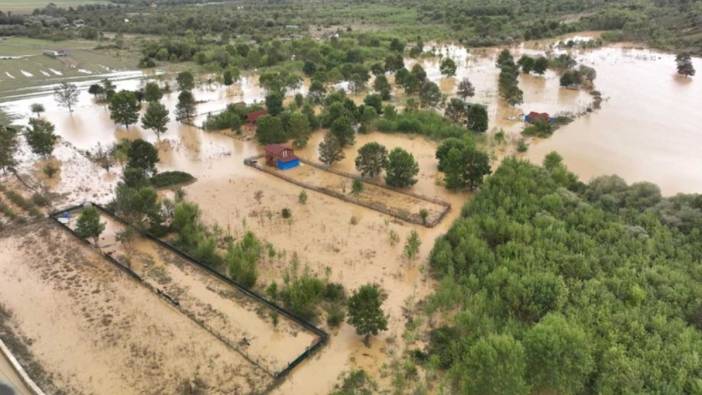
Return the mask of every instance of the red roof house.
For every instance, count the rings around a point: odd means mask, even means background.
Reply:
[[[540,113],[532,111],[532,112],[525,116],[525,120],[526,122],[534,124],[534,123],[543,122],[547,123],[551,121],[551,119],[548,113]]]
[[[285,170],[299,166],[299,158],[295,156],[293,149],[285,144],[271,144],[264,147],[266,162],[267,165],[277,167],[278,169]]]
[[[247,114],[247,123],[251,125],[255,125],[257,120],[261,117],[268,114],[266,110],[260,110],[258,111],[254,111]]]

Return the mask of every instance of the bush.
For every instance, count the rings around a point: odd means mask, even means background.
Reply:
[[[151,184],[156,188],[165,188],[192,182],[196,179],[190,174],[185,172],[179,171],[167,171],[154,175],[150,180]]]
[[[452,137],[462,137],[468,133],[467,129],[457,125],[448,119],[433,111],[406,111],[400,114],[396,114],[386,111],[385,116],[377,120],[375,125],[378,130],[384,132],[397,132],[421,134],[434,139],[442,139]]]

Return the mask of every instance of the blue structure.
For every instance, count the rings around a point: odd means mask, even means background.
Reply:
[[[282,144],[274,144],[265,146],[265,156],[267,165],[276,167],[281,170],[287,170],[299,166],[300,162],[299,158],[295,156],[292,148]]]

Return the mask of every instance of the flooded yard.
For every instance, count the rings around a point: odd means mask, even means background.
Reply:
[[[21,361],[24,367],[38,367],[28,372],[46,392],[51,393],[59,391],[74,394],[109,393],[134,394],[150,393],[156,389],[169,393],[195,388],[221,394],[260,392],[272,382],[265,371],[252,365],[238,353],[230,349],[150,291],[105,261],[96,252],[48,221],[26,226],[0,235],[0,276],[3,282],[0,288],[0,299],[11,315],[3,325],[13,335],[2,337],[7,342],[23,344],[29,351],[29,357]]]
[[[62,168],[56,181],[47,182],[50,189],[62,195],[62,205],[90,200],[108,203],[121,170],[104,171],[78,152],[127,138],[143,138],[156,144],[160,155],[159,171],[178,170],[190,172],[198,181],[184,188],[186,199],[198,204],[207,225],[217,225],[237,240],[249,230],[274,247],[278,257],[260,262],[258,286],[262,288],[274,281],[279,283],[293,260],[351,291],[367,283],[379,283],[389,294],[383,308],[389,317],[389,330],[375,338],[368,349],[348,323],[333,331],[328,345],[294,371],[274,393],[328,394],[340,374],[352,367],[363,367],[374,374],[404,350],[405,314],[434,288],[426,263],[435,239],[446,232],[470,194],[446,190],[435,162],[437,142],[418,136],[374,132],[357,135],[355,146],[345,148],[345,157],[332,168],[355,175],[356,150],[369,141],[381,143],[389,150],[400,146],[413,155],[421,168],[411,192],[449,202],[452,207],[445,219],[435,228],[413,225],[312,190],[304,204],[298,199],[303,188],[244,165],[243,159],[263,153],[250,135],[234,138],[178,123],[173,118],[161,139],[135,125],[126,130],[110,121],[108,110],[83,91],[74,114],[56,106],[51,95],[26,97],[6,103],[6,108],[27,118],[30,104],[37,101],[48,107],[44,117],[53,122],[65,142],[55,151]],[[60,386],[98,389],[113,383],[126,393],[139,392],[141,381],[172,390],[179,378],[173,372],[183,364],[186,378],[200,377],[206,367],[210,385],[224,393],[256,391],[268,383],[264,370],[248,366],[242,356],[217,343],[158,297],[133,284],[106,264],[97,265],[97,254],[71,244],[61,232],[41,228],[41,243],[35,231],[0,238],[0,247],[12,252],[0,257],[0,272],[12,283],[0,293],[19,314],[30,317],[12,325],[32,339],[54,335],[44,324],[46,317],[55,323],[60,346],[38,341],[31,346],[49,370],[56,371]],[[571,170],[585,179],[601,174],[618,173],[629,181],[648,180],[658,183],[666,194],[702,191],[702,160],[699,154],[702,93],[699,81],[675,77],[673,56],[649,50],[613,46],[572,52],[579,62],[597,69],[596,89],[603,92],[602,110],[579,117],[546,140],[531,140],[525,157],[539,163],[548,152],[558,150]],[[247,351],[267,369],[276,369],[310,342],[305,333],[285,326],[271,332],[267,315],[236,303],[236,296],[222,291],[219,285],[148,242],[135,243],[134,269],[155,285],[178,297],[193,314],[213,320],[216,330],[234,342],[247,338]],[[452,57],[459,64],[456,77],[441,77],[437,58],[418,59],[445,94],[453,94],[460,79],[468,76],[476,88],[476,96],[470,100],[488,105],[491,136],[501,130],[513,141],[521,138],[522,114],[530,112],[581,113],[591,104],[592,96],[584,91],[560,88],[558,75],[550,71],[544,76],[519,75],[519,84],[524,93],[524,104],[514,108],[503,104],[496,91],[499,70],[494,65],[499,48],[467,50],[458,46],[443,46],[436,51]],[[200,114],[221,109],[231,102],[258,102],[265,96],[254,75],[249,75],[231,87],[204,84],[194,91]],[[69,375],[78,364],[65,362],[65,347],[74,347],[86,356],[103,345],[106,338],[117,362],[113,366],[101,360],[76,376]],[[350,182],[305,166],[287,173],[319,186],[350,193]],[[132,332],[99,327],[100,316],[85,324],[83,314],[96,315],[96,308],[116,310],[111,319]],[[109,293],[109,300],[90,290],[78,292],[62,288],[68,271],[76,271],[82,287],[96,287]],[[403,245],[412,231],[418,232],[422,243],[416,260],[403,255]],[[317,163],[317,148],[324,134],[316,131],[298,155]],[[521,53],[540,54],[554,50],[540,42],[512,48],[516,59]],[[129,366],[132,346],[147,355],[148,370]],[[112,224],[100,242],[100,247],[124,255],[115,242]],[[134,89],[144,84],[141,76],[116,82],[118,88]],[[419,211],[421,203],[382,196],[410,210]],[[178,94],[170,93],[162,101],[172,112]],[[43,245],[45,237],[57,242],[32,251],[31,243]],[[174,343],[160,344],[156,338],[174,334]],[[119,368],[131,373],[130,380],[117,380]],[[23,164],[22,172],[40,173],[34,164]],[[151,300],[147,311],[141,309],[136,297]],[[83,334],[88,341],[78,342],[68,334]],[[377,198],[373,186],[362,197]],[[21,287],[14,280],[42,287]],[[289,209],[290,218],[282,218],[282,209]],[[97,374],[105,376],[99,382],[89,379]],[[69,312],[57,317],[56,309],[65,309]],[[176,356],[160,365],[171,352]],[[192,353],[186,362],[182,350]],[[694,60],[696,68],[702,69],[699,58]],[[408,68],[416,60],[406,59]],[[396,91],[398,103],[403,94]],[[158,374],[146,377],[144,371]]]
[[[138,235],[129,243],[119,242],[119,233],[125,230],[126,226],[104,213],[100,221],[106,224],[105,232],[100,236],[97,245],[101,250],[132,270],[152,288],[178,302],[178,308],[222,339],[231,347],[273,376],[281,371],[318,340],[317,336],[307,331],[297,323],[282,315],[273,323],[274,310],[259,302],[171,251],[153,241]],[[74,211],[68,226],[74,229],[79,211]]]

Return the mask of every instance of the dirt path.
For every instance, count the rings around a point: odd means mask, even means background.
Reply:
[[[107,262],[95,252],[52,224],[43,222],[0,235],[0,298],[9,314],[0,327],[10,348],[27,348],[22,366],[38,366],[42,369],[27,370],[41,387],[72,394],[105,394],[178,393],[190,386],[212,394],[252,393],[262,391],[272,382],[267,374],[247,361],[147,289]]]

